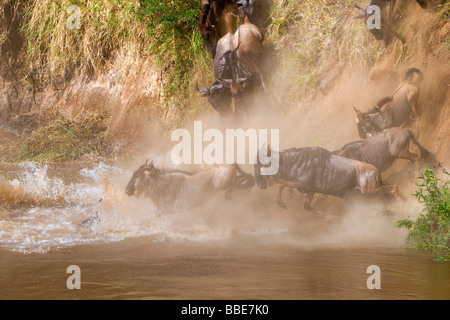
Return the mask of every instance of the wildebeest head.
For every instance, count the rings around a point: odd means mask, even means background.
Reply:
[[[242,8],[243,12],[248,18],[251,23],[254,23],[255,13],[255,4],[259,1],[257,0],[241,0],[236,3],[236,4]]]
[[[365,9],[357,5],[355,6],[360,12],[360,14],[354,18],[359,18],[363,19],[365,23],[369,30],[377,40],[384,40],[386,47],[390,44],[392,40],[392,22],[387,20],[392,20],[393,10],[395,4],[395,0],[371,0],[370,5]],[[389,4],[389,10],[387,9]]]
[[[139,196],[145,191],[149,184],[152,178],[158,174],[158,170],[153,164],[153,160],[149,165],[147,160],[145,164],[138,168],[133,174],[126,188],[125,192],[129,197],[134,195]]]
[[[356,108],[354,108],[356,115],[356,122],[358,130],[359,135],[361,139],[365,139],[368,136],[372,136],[377,134],[377,133],[382,131],[380,127],[371,119],[371,114],[365,113]],[[375,115],[380,113],[376,112]]]
[[[238,63],[238,50],[241,45],[240,41],[236,48],[232,51],[230,50],[225,53],[223,57],[225,60],[226,69],[229,70],[229,74],[231,77],[231,79],[224,79],[222,76],[219,80],[224,86],[229,88],[234,98],[235,98],[241,93],[241,89],[246,85],[247,81],[251,76],[251,74],[241,69]]]
[[[198,84],[196,87],[197,91],[204,94],[201,96],[209,98],[207,99],[213,107],[220,115],[220,116],[225,118],[229,116],[232,112],[231,104],[232,100],[232,95],[229,89],[223,84],[217,81],[209,88],[205,87],[203,89],[199,89]]]
[[[367,26],[368,24],[368,19],[373,16],[375,19],[375,16],[376,12],[372,12],[371,14],[367,13],[367,11],[361,7],[360,8],[357,4],[356,6],[360,12],[360,14],[356,17],[354,18],[359,18],[363,19]],[[383,40],[385,37],[385,31],[382,25],[380,28],[375,28],[369,29],[369,30],[377,40]]]
[[[240,103],[240,99],[244,89],[246,87],[248,78],[240,76],[243,72],[239,69],[237,61],[237,52],[239,45],[234,51],[229,50],[222,56],[225,61],[225,66],[221,74],[214,84],[209,89],[206,87],[199,89],[198,84],[196,87],[197,91],[204,94],[202,96],[206,97],[216,111],[223,117],[227,117],[233,112],[232,101],[234,98],[235,109],[241,109]],[[222,78],[226,74],[228,78]]]

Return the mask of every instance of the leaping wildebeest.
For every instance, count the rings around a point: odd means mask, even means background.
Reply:
[[[267,189],[267,182],[274,182],[279,184],[277,203],[281,208],[287,208],[282,199],[282,192],[285,187],[295,188],[301,193],[307,194],[304,204],[305,209],[321,215],[323,213],[311,207],[311,203],[315,193],[320,193],[344,198],[345,194],[355,189],[359,190],[363,194],[387,194],[398,198],[398,190],[396,185],[383,185],[380,171],[374,165],[367,163],[334,155],[327,150],[319,147],[307,147],[309,148],[291,149],[283,151],[275,154],[279,157],[279,169],[277,174],[270,176],[265,176],[261,175],[261,167],[263,166],[258,159],[257,164],[255,164],[255,179],[257,184],[260,189]],[[268,151],[270,157],[275,156]]]
[[[416,68],[412,68],[407,73],[404,82],[396,88],[392,96],[383,98],[373,109],[368,112],[363,112],[354,107],[356,114],[356,121],[359,134],[361,139],[365,139],[368,136],[372,136],[386,129],[394,127],[401,127],[410,119],[414,119],[418,114],[418,102],[420,91],[420,84],[423,78],[422,72]]]
[[[247,23],[240,26],[234,35],[229,33],[220,39],[217,45],[215,57],[213,63],[214,72],[217,80],[210,88],[196,89],[206,97],[213,107],[222,117],[226,117],[235,112],[244,112],[250,103],[248,99],[257,87],[262,87],[266,92],[266,86],[261,73],[260,67],[263,51],[263,44],[264,36],[260,29],[255,25]],[[234,99],[234,107],[232,103]]]
[[[146,163],[138,168],[133,174],[126,188],[125,193],[130,196],[142,196],[150,198],[159,209],[170,211],[184,210],[199,206],[205,203],[220,191],[225,191],[225,198],[230,199],[234,190],[248,190],[252,188],[255,182],[253,176],[244,172],[237,164],[233,165],[217,165],[210,168],[192,173],[180,170],[165,170],[154,167],[153,160],[150,164]]]
[[[369,163],[373,165],[381,172],[387,170],[393,163],[397,159],[404,159],[412,161],[417,161],[420,159],[425,161],[432,160],[432,156],[430,152],[423,147],[416,139],[412,131],[398,127],[394,127],[386,130],[366,140],[355,141],[347,144],[339,150],[332,152],[332,154],[361,161]],[[420,152],[420,156],[409,151],[410,143],[411,141],[417,146]]]

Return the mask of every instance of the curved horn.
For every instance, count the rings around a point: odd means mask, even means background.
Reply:
[[[222,89],[223,88],[223,84],[219,83],[220,84],[216,84],[210,87],[212,88],[209,89],[209,93],[212,95],[218,90]]]
[[[198,83],[196,83],[196,90],[199,92],[204,94],[201,96],[208,96],[210,92],[210,88],[209,90],[207,87],[205,87],[202,89],[201,90],[198,86]]]
[[[357,5],[354,6],[360,11],[360,15],[359,15],[355,17],[356,19],[359,18],[364,18],[366,15],[366,10],[365,10],[359,6]]]

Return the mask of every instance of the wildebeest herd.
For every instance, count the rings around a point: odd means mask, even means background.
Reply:
[[[203,204],[220,190],[225,191],[225,198],[230,200],[233,190],[250,190],[255,184],[261,189],[265,189],[269,183],[273,182],[279,185],[276,203],[283,208],[287,208],[281,197],[285,187],[294,188],[307,195],[304,205],[305,209],[321,215],[321,211],[312,208],[311,203],[315,193],[341,197],[355,189],[364,194],[378,194],[391,196],[395,198],[399,196],[397,185],[383,185],[381,173],[388,169],[397,158],[413,161],[434,161],[433,155],[418,142],[413,132],[405,127],[418,117],[418,101],[423,74],[418,68],[412,68],[406,72],[405,79],[396,89],[391,96],[382,98],[371,110],[364,112],[355,108],[357,129],[362,140],[351,142],[332,152],[320,147],[297,148],[276,152],[267,147],[266,154],[279,159],[279,169],[277,174],[270,176],[261,175],[261,168],[265,166],[258,159],[254,167],[254,176],[245,172],[237,165],[219,165],[192,173],[180,170],[169,170],[156,168],[153,163],[143,165],[135,171],[126,189],[128,196],[141,195],[151,198],[158,208],[170,211],[190,208]],[[213,68],[217,80],[209,88],[197,89],[206,97],[214,109],[223,117],[244,112],[253,88],[258,87],[267,90],[260,64],[264,37],[260,16],[263,11],[258,0],[201,0],[201,14],[198,27],[207,47],[213,55]],[[382,13],[382,29],[372,33],[378,39],[386,42],[386,34],[396,1],[372,0],[370,5],[378,5]],[[409,151],[411,140],[417,147],[420,154],[415,154]],[[361,13],[359,17],[368,18],[367,10],[358,7]],[[418,1],[421,7],[426,7],[426,1]],[[238,22],[232,19],[238,16]]]

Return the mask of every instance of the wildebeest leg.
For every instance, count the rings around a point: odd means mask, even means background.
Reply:
[[[416,119],[417,121],[418,114],[417,105],[414,101],[412,104],[411,102],[411,106],[412,112],[410,116],[411,120],[415,121]]]
[[[98,213],[98,210],[94,215],[82,221],[76,228],[78,231],[84,228],[89,228],[93,225],[101,221]]]
[[[260,81],[261,79],[261,84],[263,88],[264,91],[267,92],[268,92],[268,89],[263,78],[262,74],[260,73],[259,72]]]
[[[412,153],[408,150],[405,151],[407,152],[405,152],[398,157],[401,159],[409,160],[414,162],[418,161],[419,157],[419,155]]]
[[[307,193],[307,195],[304,204],[304,209],[315,213],[321,216],[326,216],[326,214],[325,213],[315,209],[311,207],[311,203],[313,198],[315,194],[316,193]]]
[[[288,208],[282,199],[282,195],[283,189],[287,186],[283,185],[279,185],[277,198],[276,202],[281,208],[286,209]]]

